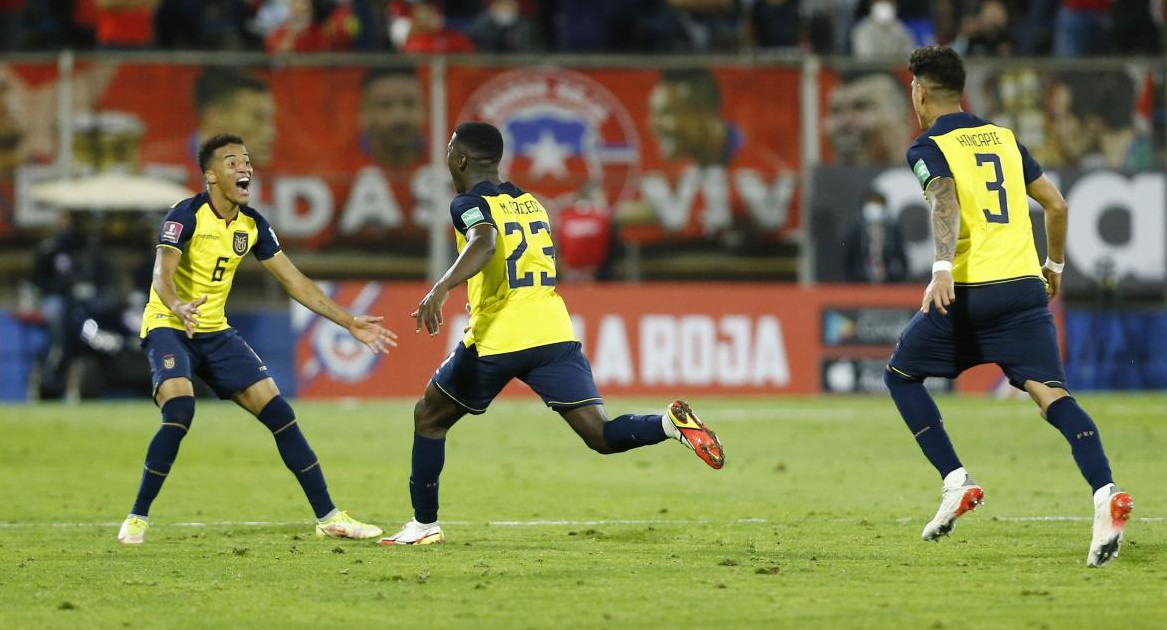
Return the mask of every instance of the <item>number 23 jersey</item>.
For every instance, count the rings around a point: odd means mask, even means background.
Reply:
[[[158,234],[157,247],[176,249],[182,254],[173,278],[178,297],[183,301],[193,301],[205,295],[208,299],[199,309],[201,313],[196,333],[216,332],[230,328],[225,315],[225,305],[237,267],[249,250],[261,261],[273,258],[281,249],[272,227],[258,212],[248,206],[241,206],[236,217],[229,222],[221,218],[211,203],[208,193],[204,192],[175,204],[167,215]],[[156,328],[183,329],[181,321],[163,302],[152,286],[149,300],[144,311],[141,336]]]
[[[991,123],[968,113],[960,112],[940,116],[930,128],[917,138],[907,153],[907,161],[924,190],[938,177],[950,177],[954,180],[961,212],[961,222],[952,272],[956,284],[971,285],[993,283],[1029,277],[1041,277],[1028,206],[1027,185],[1042,176],[1042,170],[1023,145],[1017,142],[1011,130]]]
[[[457,195],[451,203],[451,218],[456,231],[457,246],[460,253],[466,245],[468,229],[483,223],[491,224],[498,231],[494,256],[479,273],[468,280],[467,289],[471,311],[469,328],[463,341],[466,348],[476,345],[479,356],[512,352],[549,344],[576,340],[570,316],[562,299],[555,290],[556,276],[555,253],[547,211],[535,197],[509,182],[497,184],[482,181],[466,193]]]

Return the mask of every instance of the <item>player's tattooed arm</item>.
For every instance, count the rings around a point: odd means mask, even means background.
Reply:
[[[363,343],[376,353],[386,352],[389,347],[397,347],[396,334],[378,325],[384,318],[365,315],[355,316],[339,305],[320,289],[318,285],[299,270],[281,250],[275,256],[262,261],[262,265],[280,282],[289,296],[315,313],[330,320],[348,330],[355,338]]]
[[[960,229],[960,207],[956,192],[954,180],[950,177],[940,177],[933,180],[927,188],[927,196],[930,203],[933,228],[936,261],[952,261],[955,256],[956,247]]]
[[[935,263],[932,278],[922,299],[921,311],[927,313],[934,307],[943,315],[947,315],[947,307],[956,300],[955,287],[951,264],[955,257],[956,247],[960,229],[960,208],[954,181],[951,177],[940,177],[931,182],[926,191],[931,206],[935,251]],[[947,262],[946,269],[940,265]]]

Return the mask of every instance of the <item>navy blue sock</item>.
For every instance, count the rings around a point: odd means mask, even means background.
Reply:
[[[922,380],[905,378],[889,370],[884,372],[884,381],[901,415],[926,457],[938,471],[942,479],[954,470],[962,466],[944,427],[940,412]]]
[[[430,438],[415,434],[412,453],[412,468],[409,484],[411,500],[414,511],[414,518],[421,523],[432,523],[437,521],[439,505],[439,478],[444,466],[445,446],[445,438]]]
[[[298,425],[291,405],[281,396],[276,395],[260,412],[257,417],[273,434],[280,455],[287,468],[295,475],[310,503],[317,518],[322,518],[336,508],[328,493],[326,482],[319,462]]]
[[[190,428],[193,418],[196,400],[191,396],[181,396],[169,400],[161,407],[162,423],[148,447],[143,474],[138,494],[131,513],[143,517],[147,516],[152,503],[158,494],[176,458],[181,441]]]
[[[667,439],[662,423],[662,416],[658,414],[640,415],[626,414],[606,422],[603,427],[603,437],[606,445],[614,452],[622,452],[640,447],[658,443]]]
[[[1073,397],[1065,396],[1052,403],[1046,410],[1047,421],[1059,430],[1070,444],[1073,456],[1083,476],[1089,483],[1094,492],[1113,481],[1107,457],[1102,446],[1096,425],[1089,416],[1077,403]]]

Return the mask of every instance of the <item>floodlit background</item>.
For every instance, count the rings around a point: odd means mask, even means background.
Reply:
[[[555,217],[561,290],[575,314],[604,391],[653,395],[679,386],[712,394],[879,392],[882,361],[914,306],[933,259],[927,208],[902,156],[918,130],[908,98],[907,52],[917,43],[946,42],[968,55],[968,108],[1013,129],[1063,189],[1071,205],[1066,299],[1058,303],[1070,383],[1077,390],[1167,388],[1165,290],[1167,286],[1167,136],[1161,2],[906,2],[895,3],[786,1],[606,2],[149,1],[0,2],[7,52],[0,68],[0,317],[1,399],[146,397],[146,367],[135,341],[157,227],[166,207],[203,185],[192,155],[200,139],[226,130],[243,134],[258,172],[252,203],[271,220],[292,260],[354,310],[385,315],[399,333],[413,326],[405,316],[454,254],[446,207],[453,193],[443,161],[449,131],[461,120],[486,119],[503,129],[507,145],[504,174],[539,195]],[[231,320],[269,364],[284,391],[307,397],[413,395],[460,333],[456,322],[439,341],[407,338],[398,353],[376,359],[350,345],[342,332],[293,306],[256,264],[241,267],[230,304]],[[955,384],[963,392],[996,391],[1000,379],[989,369]]]

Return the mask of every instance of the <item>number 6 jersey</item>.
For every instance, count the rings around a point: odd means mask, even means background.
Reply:
[[[562,299],[555,290],[556,275],[555,254],[548,214],[539,201],[532,195],[507,182],[496,185],[485,181],[477,184],[468,192],[456,196],[451,203],[451,217],[457,233],[456,238],[459,252],[466,246],[468,229],[483,222],[492,225],[498,230],[496,250],[493,257],[482,270],[468,281],[468,298],[471,308],[470,325],[463,342],[467,348],[476,345],[479,356],[506,353],[554,343],[576,340],[570,317]]]
[[[255,210],[243,205],[231,222],[221,218],[213,206],[208,193],[204,192],[175,204],[166,216],[158,235],[157,246],[175,249],[183,253],[173,277],[178,297],[183,301],[193,301],[205,295],[208,299],[199,309],[201,313],[196,333],[216,332],[230,328],[224,309],[236,270],[243,257],[251,250],[259,260],[268,260],[280,251],[280,245],[270,224]],[[163,302],[152,286],[149,301],[146,305],[140,334],[144,338],[150,330],[163,327],[184,330],[181,321]]]
[[[1030,277],[1042,277],[1034,240],[1028,207],[1027,185],[1042,175],[1042,170],[1023,145],[1017,142],[1011,130],[991,123],[968,113],[959,112],[940,116],[931,127],[918,137],[907,153],[907,161],[924,190],[937,177],[950,177],[954,179],[961,211],[961,224],[952,271],[955,283],[962,285],[988,284]]]

